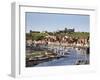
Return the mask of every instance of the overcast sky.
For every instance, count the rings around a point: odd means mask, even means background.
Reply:
[[[69,29],[70,28],[74,28],[76,32],[77,31],[84,32],[89,32],[89,27],[90,23],[89,25],[90,19],[91,18],[87,15],[76,15],[72,14],[74,15],[70,14],[58,14],[44,13],[36,13],[32,12],[34,13],[29,12],[25,13],[26,18],[25,16],[26,25],[25,23],[26,28],[26,32],[29,32],[30,30],[37,31],[49,31],[51,32],[59,30],[64,30],[65,27]]]

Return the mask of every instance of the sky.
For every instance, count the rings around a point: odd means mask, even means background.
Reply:
[[[26,32],[28,33],[30,30],[35,31],[42,31],[40,32],[44,31],[53,32],[53,31],[64,30],[66,28],[70,29],[74,28],[77,33],[77,31],[82,32],[89,32],[90,20],[90,16],[88,15],[69,14],[59,14],[51,13],[53,14],[49,13],[38,13],[30,12],[26,12],[25,15],[25,20]]]

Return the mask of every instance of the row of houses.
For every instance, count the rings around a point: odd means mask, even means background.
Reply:
[[[40,40],[36,41],[36,40],[33,41],[32,39],[26,40],[26,44],[28,45],[35,44],[69,44],[67,45],[71,44],[69,45],[75,44],[80,45],[78,44],[83,45],[89,45],[89,39],[81,38],[74,38],[66,36],[62,37],[51,36],[49,35],[45,37],[45,39]]]

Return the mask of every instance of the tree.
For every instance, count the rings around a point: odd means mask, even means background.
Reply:
[[[44,39],[46,35],[47,36],[49,34],[45,33],[35,33],[33,34],[32,35],[32,40],[38,40],[36,41]]]

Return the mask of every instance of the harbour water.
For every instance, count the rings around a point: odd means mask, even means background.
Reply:
[[[77,48],[67,48],[62,51],[66,51],[69,53],[65,55],[67,56],[65,57],[63,57],[58,59],[54,59],[49,61],[45,61],[34,66],[35,67],[49,66],[58,66],[71,65],[78,65],[89,64],[89,53],[88,55],[86,49],[83,49],[79,48],[81,49]],[[55,49],[54,47],[54,51],[57,52],[58,48],[57,46]],[[60,47],[59,50],[61,49],[62,50]]]
[[[80,61],[78,60],[83,61],[84,64],[84,61],[88,61],[89,63],[89,55],[85,54],[86,51],[81,49],[79,50],[73,49],[72,48],[70,52],[66,57],[58,59],[54,59],[54,60],[42,63],[39,64],[35,66],[38,66],[36,67],[43,66],[58,66],[69,65],[73,65],[77,64],[77,61]]]

